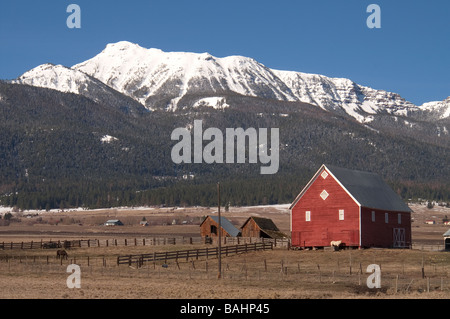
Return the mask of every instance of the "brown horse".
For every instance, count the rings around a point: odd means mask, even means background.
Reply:
[[[68,259],[68,255],[66,251],[64,250],[58,250],[57,253],[56,257],[59,259],[65,258],[66,260]]]

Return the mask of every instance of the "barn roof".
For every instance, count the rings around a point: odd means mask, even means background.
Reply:
[[[446,231],[443,235],[445,237],[450,237],[450,229]]]
[[[221,226],[230,236],[235,237],[239,235],[240,233],[240,231],[226,218],[222,216],[221,216],[220,220],[221,222]],[[209,215],[208,217],[209,217],[214,220],[218,225],[219,222],[219,220],[218,216],[213,216]]]
[[[360,206],[375,209],[392,211],[411,212],[411,210],[395,192],[382,180],[380,176],[374,173],[337,167],[332,165],[327,165],[323,164],[314,177],[301,193],[299,195],[291,206],[291,208],[296,204],[303,194],[316,178],[325,169],[331,174]]]

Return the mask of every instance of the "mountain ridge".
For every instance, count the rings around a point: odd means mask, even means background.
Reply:
[[[363,124],[372,122],[376,114],[389,114],[393,116],[403,116],[418,120],[432,121],[450,118],[450,97],[442,101],[432,101],[419,106],[407,101],[398,94],[363,86],[344,78],[333,78],[322,75],[271,69],[251,58],[237,55],[220,58],[215,57],[208,53],[168,52],[152,48],[148,49],[127,41],[108,44],[103,51],[92,58],[71,67],[70,69],[87,75],[142,104],[149,110],[164,109],[169,111],[192,106],[180,103],[187,94],[202,94],[206,97],[221,97],[221,93],[232,92],[247,96],[259,97],[284,101],[295,101],[313,104],[327,111],[348,115]],[[44,74],[26,72],[17,80],[24,84],[37,85],[35,78],[48,77]],[[62,91],[67,90],[66,83],[41,83],[37,84]]]

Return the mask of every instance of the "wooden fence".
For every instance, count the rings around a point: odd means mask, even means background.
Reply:
[[[180,237],[161,237],[139,238],[133,238],[129,239],[125,238],[113,239],[89,239],[69,240],[47,241],[15,242],[0,242],[0,250],[6,250],[23,249],[21,250],[34,249],[67,248],[78,247],[86,248],[91,247],[129,246],[143,246],[166,245],[217,244],[217,239],[201,237]],[[239,237],[225,237],[221,239],[224,245],[229,244],[249,244],[266,242],[264,243],[273,243],[274,247],[289,247],[289,239],[271,239],[261,238]]]
[[[17,250],[62,248],[82,247],[80,248],[99,247],[122,246],[144,246],[167,245],[178,245],[210,244],[217,245],[217,238],[193,237],[187,237],[179,236],[177,237],[154,237],[138,238],[86,239],[68,240],[46,241],[14,242],[0,242],[0,250]],[[290,248],[290,239],[286,238],[282,239],[254,238],[250,237],[223,237],[221,242],[225,245],[233,245],[260,243],[272,243],[274,248],[286,247]],[[413,244],[412,249],[427,251],[441,251],[445,249],[445,245],[433,244]]]
[[[196,249],[175,251],[157,252],[147,254],[127,255],[117,256],[117,264],[129,264],[127,265],[135,264],[138,266],[142,266],[144,262],[152,262],[164,260],[165,264],[169,260],[189,260],[189,258],[194,258],[197,260],[201,257],[205,257],[207,258],[220,256],[218,247],[211,247],[213,248]],[[269,242],[259,242],[259,243],[235,245],[229,246],[223,246],[220,251],[220,255],[230,256],[228,255],[245,253],[253,251],[273,249],[273,243]]]

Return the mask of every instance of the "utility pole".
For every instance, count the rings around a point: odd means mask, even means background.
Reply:
[[[221,224],[220,202],[220,184],[218,181],[217,185],[218,199],[218,216],[219,222],[218,243],[218,278],[219,280],[222,276],[221,257],[221,235],[222,231]]]

